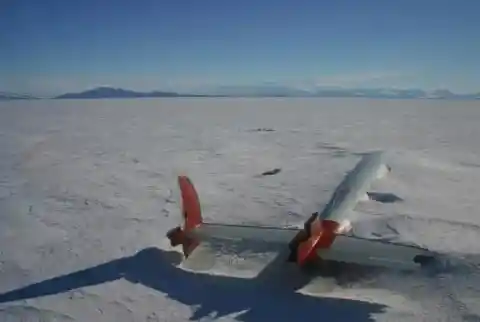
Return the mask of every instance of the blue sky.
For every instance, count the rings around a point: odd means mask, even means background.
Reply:
[[[374,87],[383,86],[431,88],[447,88],[459,92],[480,92],[480,18],[480,1],[474,0],[323,0],[260,1],[196,0],[3,0],[0,5],[0,90],[49,95],[101,85],[119,86],[140,90],[163,89],[186,91],[220,85],[253,85],[269,82],[302,87],[321,86]]]

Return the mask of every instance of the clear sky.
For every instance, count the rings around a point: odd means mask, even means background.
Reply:
[[[480,1],[476,0],[276,0],[19,0],[1,0],[0,5],[0,90],[49,95],[101,85],[117,86],[140,90],[173,89],[181,91],[217,85],[253,85],[269,82],[298,86],[326,85],[356,87],[393,86],[397,87],[446,88],[459,92],[480,92]]]

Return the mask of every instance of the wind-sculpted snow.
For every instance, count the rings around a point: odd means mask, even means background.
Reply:
[[[341,99],[191,99],[8,101],[0,104],[0,320],[5,321],[245,321],[249,322],[302,320],[316,317],[330,321],[480,321],[480,217],[478,187],[480,180],[480,107],[476,101],[440,101]],[[202,273],[178,267],[178,253],[172,251],[165,237],[166,231],[179,223],[180,215],[176,175],[183,173],[189,175],[199,191],[205,219],[234,223],[267,224],[300,227],[308,216],[326,204],[334,188],[365,151],[384,149],[392,172],[374,184],[367,199],[360,201],[355,209],[361,216],[353,225],[356,236],[424,246],[444,254],[441,269],[416,273],[369,269],[340,263],[325,272],[300,273],[298,268],[273,259],[271,249],[235,248],[237,253],[228,255],[220,249],[206,256]],[[257,272],[257,268],[272,260],[263,271]]]

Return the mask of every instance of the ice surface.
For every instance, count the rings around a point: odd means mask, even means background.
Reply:
[[[330,99],[141,99],[135,100],[53,100],[1,102],[0,110],[0,321],[235,321],[294,321],[316,317],[329,321],[480,321],[480,283],[480,211],[478,207],[480,175],[480,103],[473,101]],[[316,277],[308,284],[294,266],[270,265],[255,279],[240,278],[269,255],[267,250],[248,263],[238,256],[240,270],[230,272],[231,260],[217,260],[212,269],[213,275],[194,273],[172,266],[178,263],[178,254],[171,251],[165,238],[166,231],[180,222],[176,176],[181,173],[189,174],[199,191],[205,219],[236,223],[250,223],[300,226],[308,216],[326,203],[333,189],[365,151],[385,149],[392,172],[372,186],[371,201],[361,201],[355,210],[362,215],[354,225],[354,233],[360,236],[416,244],[460,258],[460,268],[434,276],[380,272],[353,272],[342,276]],[[271,177],[258,175],[275,168],[282,170]]]

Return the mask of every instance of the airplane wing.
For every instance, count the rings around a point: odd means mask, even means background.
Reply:
[[[201,242],[211,240],[248,240],[275,245],[274,249],[282,249],[277,246],[282,245],[288,254],[288,260],[302,266],[316,258],[367,265],[393,268],[412,269],[420,268],[425,261],[420,259],[430,258],[435,255],[428,250],[412,246],[387,243],[382,241],[365,239],[346,235],[350,228],[353,217],[352,211],[356,204],[367,192],[372,182],[390,170],[384,161],[383,152],[372,152],[364,155],[354,168],[349,172],[335,190],[326,206],[319,213],[315,213],[306,221],[303,229],[266,226],[238,225],[218,223],[209,223],[203,222],[198,194],[189,178],[181,175],[178,179],[182,197],[183,225],[170,230],[167,234],[172,246],[182,245],[185,256],[187,260]]]
[[[315,254],[322,259],[327,260],[358,264],[362,265],[397,269],[414,270],[422,267],[424,263],[422,260],[435,256],[433,252],[423,248],[415,246],[388,242],[380,240],[375,240],[353,236],[339,234],[329,248],[319,248],[315,249]],[[284,228],[264,226],[254,226],[223,224],[206,224],[196,230],[190,235],[195,239],[204,241],[221,240],[229,240],[233,241],[244,240],[256,241],[265,244],[270,244],[272,249],[280,251],[291,252],[291,250],[284,246],[289,244],[301,230],[297,228]]]

